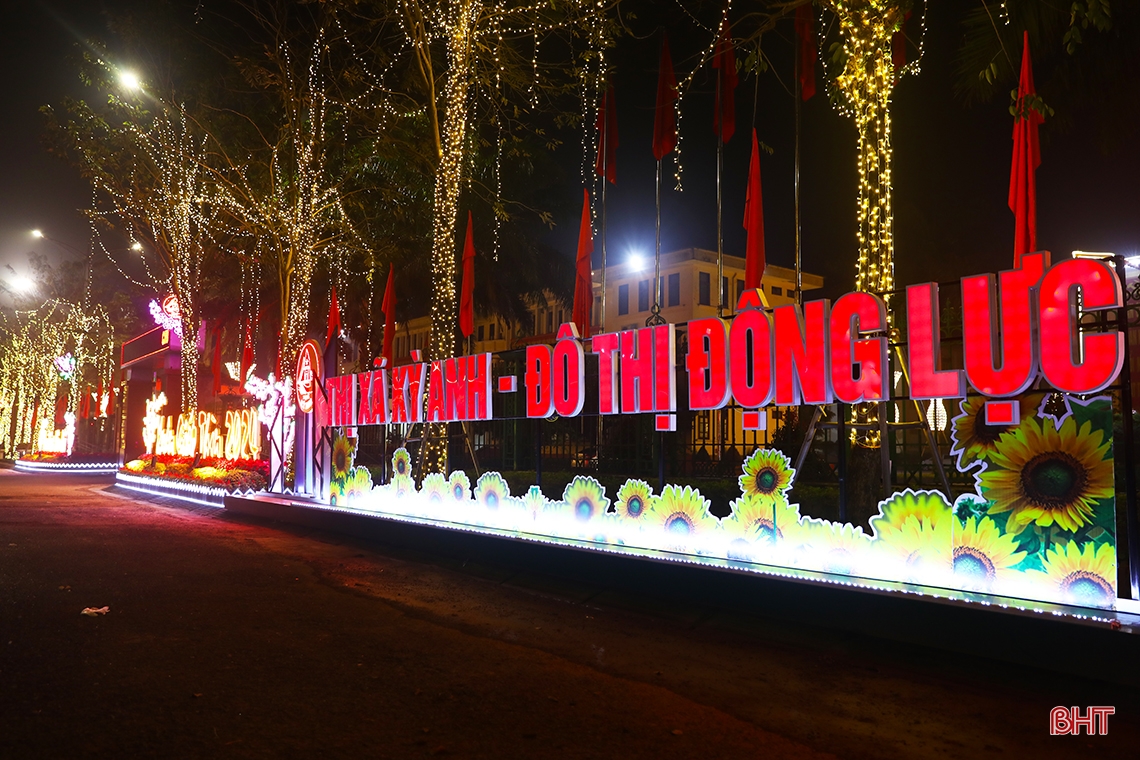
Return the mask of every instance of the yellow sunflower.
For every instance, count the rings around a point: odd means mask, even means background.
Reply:
[[[625,482],[617,492],[617,499],[615,507],[617,517],[622,521],[640,524],[644,521],[652,503],[653,498],[652,489],[644,480],[630,479]]]
[[[335,435],[333,439],[331,457],[331,478],[335,481],[346,482],[353,464],[354,448],[347,437],[340,435]]]
[[[470,500],[471,494],[470,480],[464,471],[460,470],[455,470],[450,473],[448,484],[448,490],[454,502],[465,504]]]
[[[421,484],[420,492],[424,499],[429,503],[435,505],[443,504],[448,497],[448,480],[440,473],[430,473],[425,475]]]
[[[790,459],[780,451],[760,448],[756,450],[742,465],[743,473],[738,480],[743,496],[759,495],[763,497],[774,498],[776,494],[786,491],[790,486],[795,472],[791,465]]]
[[[944,582],[952,567],[951,544],[952,508],[942,493],[935,491],[914,491],[908,488],[880,504],[880,514],[871,518],[871,525],[874,535],[874,546],[881,560],[879,576],[913,583],[935,583]]]
[[[395,476],[411,476],[412,467],[410,454],[403,446],[394,451],[392,458],[392,470]]]
[[[935,524],[948,520],[952,515],[952,508],[944,495],[937,491],[917,491],[907,489],[894,495],[889,499],[880,503],[879,515],[873,516],[870,521],[872,528],[877,537],[884,530],[901,528],[912,516],[921,522],[925,520]]]
[[[952,571],[959,584],[967,590],[988,591],[1001,582],[1015,579],[1019,572],[1013,569],[1027,554],[1017,551],[1017,543],[1012,535],[1001,533],[992,519],[988,517],[981,518],[969,517],[963,526],[954,526],[952,538]]]
[[[398,496],[404,496],[408,494],[415,493],[415,486],[414,481],[410,475],[404,475],[394,474],[389,483],[389,488]]]
[[[347,482],[346,497],[349,505],[365,496],[372,489],[373,485],[370,473],[366,467],[361,466],[352,468],[351,475]]]
[[[575,520],[579,522],[588,522],[606,513],[610,502],[605,495],[604,487],[596,480],[590,477],[582,476],[577,476],[566,486],[563,496],[563,500],[570,510]]]
[[[754,541],[770,543],[786,540],[798,528],[800,516],[798,506],[789,504],[787,498],[781,494],[777,494],[775,498],[767,498],[754,494],[742,496],[730,503],[732,514],[721,521],[721,526],[732,535],[747,538]]]
[[[719,521],[709,511],[710,502],[702,496],[698,490],[688,486],[668,485],[654,502],[650,517],[653,523],[662,529],[671,548],[685,549],[693,546],[698,538],[718,529]]]
[[[510,498],[509,488],[505,480],[496,472],[487,472],[480,476],[474,491],[475,501],[488,510],[498,510],[503,503]]]
[[[788,541],[799,526],[798,506],[790,505],[784,494],[777,494],[775,498],[756,495],[743,496],[730,503],[732,514],[722,520],[720,524],[725,533],[727,558],[735,560],[756,561],[763,555],[768,555],[779,543]]]
[[[1076,421],[1070,415],[1058,430],[1051,421],[1031,418],[1001,437],[997,449],[991,455],[992,466],[980,475],[980,484],[993,504],[989,514],[1010,513],[1005,532],[1016,535],[1030,525],[1049,526],[1055,524],[1066,531],[1075,531],[1090,522],[1098,500],[1114,497],[1113,463],[1110,440],[1105,442],[1102,430],[1092,428],[1091,422],[1086,422],[1078,429]]]
[[[1112,605],[1116,597],[1116,554],[1114,546],[1108,543],[1096,546],[1092,541],[1079,545],[1074,541],[1062,546],[1054,546],[1048,549],[1043,564],[1045,572],[1034,570],[1026,571],[1026,576],[1036,584],[1049,588],[1049,596],[1067,603],[1083,606],[1107,607]]]
[[[977,461],[990,459],[992,454],[996,452],[1000,436],[1009,430],[1011,426],[997,425],[985,425],[984,420],[984,411],[987,398],[979,396],[971,396],[960,402],[961,415],[954,417],[951,421],[951,438],[953,442],[950,452],[951,456],[957,456],[959,471],[966,471]],[[1022,422],[1036,415],[1046,394],[1042,393],[1029,393],[1018,397],[1019,415]]]
[[[538,515],[544,512],[546,508],[547,500],[543,494],[539,486],[532,485],[521,499],[523,507],[529,514],[532,520],[537,518]]]

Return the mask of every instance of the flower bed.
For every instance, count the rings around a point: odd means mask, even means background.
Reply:
[[[268,482],[268,462],[264,460],[227,460],[219,458],[200,458],[196,463],[194,458],[174,455],[159,455],[133,460],[121,468],[120,472],[150,478],[193,483],[220,488],[230,492],[236,491],[263,490]]]

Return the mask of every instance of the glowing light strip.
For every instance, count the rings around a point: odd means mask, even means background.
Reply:
[[[80,462],[72,463],[46,462],[39,462],[28,460],[15,460],[15,469],[23,471],[52,471],[69,473],[104,474],[114,474],[118,469],[118,462]]]
[[[204,485],[167,479],[134,475],[117,471],[116,476],[116,484],[132,490],[160,497],[178,499],[212,507],[222,507],[224,498],[230,492],[221,487]],[[187,494],[198,494],[215,498],[215,501],[208,501]]]
[[[391,521],[535,543],[658,561],[677,563],[736,573],[759,575],[799,582],[828,584],[887,594],[899,594],[927,598],[944,603],[979,605],[1024,613],[1047,614],[1094,623],[1108,624],[1120,618],[1093,614],[1083,614],[1077,610],[1093,612],[1094,608],[1080,608],[1053,602],[1037,601],[1005,596],[994,596],[989,600],[974,598],[980,593],[879,579],[836,575],[819,570],[798,569],[755,562],[737,561],[676,551],[610,544],[589,540],[553,536],[398,513],[342,507],[314,502],[288,501],[289,507],[356,515],[365,518]],[[258,495],[254,500],[280,504],[279,500],[262,499]],[[246,494],[232,494],[247,498]]]

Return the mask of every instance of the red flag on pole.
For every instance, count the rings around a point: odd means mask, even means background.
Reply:
[[[576,260],[576,277],[572,315],[572,320],[578,327],[580,338],[590,338],[591,316],[593,303],[592,272],[591,258],[593,250],[592,225],[588,190],[584,189],[584,198]]]
[[[906,39],[904,31],[906,21],[910,19],[911,13],[907,12],[902,23],[899,28],[892,36],[891,46],[892,48],[892,63],[895,74],[895,80],[897,81],[900,75],[900,71],[906,64]]]
[[[747,232],[746,241],[745,290],[760,289],[766,262],[764,239],[764,227],[761,184],[759,148],[756,129],[752,129],[752,148],[743,225]]]
[[[660,160],[674,149],[676,142],[675,102],[678,96],[677,85],[670,53],[667,35],[663,35],[660,57],[656,99],[653,141],[653,153],[656,160]]]
[[[247,328],[244,341],[240,364],[240,371],[239,384],[243,389],[251,367],[253,366],[254,362],[253,333],[255,329],[255,322]]]
[[[1014,266],[1020,268],[1023,255],[1037,250],[1036,229],[1036,202],[1035,171],[1041,162],[1038,132],[1038,125],[1043,122],[1043,116],[1026,102],[1026,96],[1035,95],[1030,54],[1028,31],[1024,33],[1024,45],[1013,132],[1013,155],[1008,204],[1015,217],[1015,227]]]
[[[462,275],[459,325],[461,332],[465,338],[469,337],[474,331],[473,299],[475,250],[473,242],[473,228],[471,211],[469,210],[462,263],[463,267]]]
[[[332,288],[326,340],[326,347],[333,341],[334,337],[338,335],[342,326],[336,289],[334,284]]]
[[[815,70],[815,64],[818,54],[812,7],[809,3],[799,6],[796,10],[794,24],[798,44],[799,68],[799,77],[801,93],[801,99],[806,102],[816,93]]]
[[[598,134],[598,149],[595,168],[597,174],[603,176],[612,184],[616,184],[616,149],[618,145],[618,139],[616,105],[614,89],[612,85],[607,88],[599,105],[596,126]]]
[[[735,53],[726,17],[722,22],[712,64],[718,71],[717,102],[714,117],[714,131],[720,135],[723,142],[727,143],[734,134],[735,126],[734,90],[738,82]]]
[[[385,316],[385,325],[381,355],[388,360],[390,366],[393,359],[392,353],[394,346],[395,317],[394,312],[396,304],[396,297],[394,291],[394,264],[390,268],[381,308]]]

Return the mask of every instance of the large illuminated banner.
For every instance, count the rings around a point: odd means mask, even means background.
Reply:
[[[788,498],[796,473],[780,451],[758,448],[744,461],[730,515],[717,519],[697,488],[669,484],[658,494],[645,481],[629,479],[613,494],[592,477],[576,476],[561,494],[544,495],[538,487],[513,495],[499,473],[484,473],[473,485],[463,471],[426,475],[417,489],[408,452],[395,451],[390,483],[375,487],[367,469],[354,465],[354,445],[343,431],[356,425],[491,419],[493,394],[517,392],[519,377],[492,378],[492,356],[483,354],[326,379],[313,407],[315,423],[334,430],[329,497],[331,504],[409,519],[610,551],[872,586],[886,581],[949,596],[986,599],[1001,596],[1110,608],[1116,600],[1116,558],[1111,396],[1097,394],[1114,382],[1122,366],[1123,336],[1117,331],[1081,331],[1081,315],[1121,306],[1120,283],[1104,262],[1073,258],[1049,267],[1047,254],[1034,254],[1017,271],[963,278],[963,368],[941,367],[937,285],[907,287],[903,312],[911,398],[958,400],[951,424],[952,451],[959,471],[973,475],[974,489],[954,498],[940,492],[903,490],[882,501],[869,529],[808,517]],[[733,401],[747,410],[780,405],[890,401],[886,307],[874,294],[850,293],[839,299],[742,312],[733,319],[702,318],[687,325],[688,408],[719,409]],[[600,414],[654,414],[658,431],[675,430],[677,346],[674,325],[663,325],[594,336],[587,349],[597,355]],[[553,346],[528,346],[521,385],[528,417],[574,416],[583,412],[586,348],[568,324]]]

